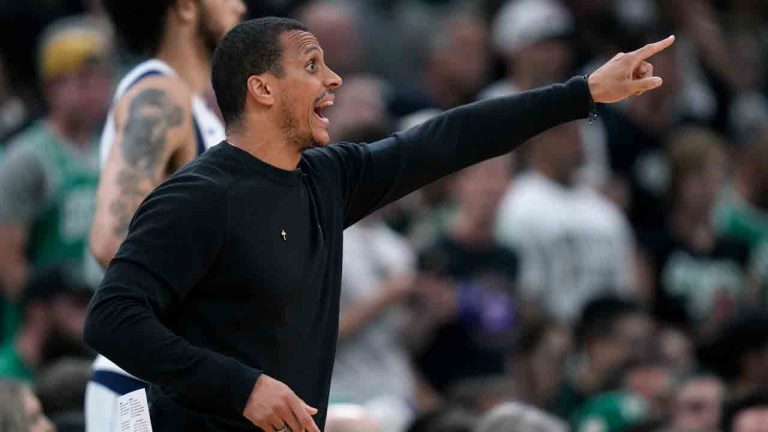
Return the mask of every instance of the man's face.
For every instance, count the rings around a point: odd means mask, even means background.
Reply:
[[[209,52],[212,53],[220,40],[225,36],[227,32],[240,22],[246,11],[246,7],[242,0],[199,0],[199,10],[198,33]]]
[[[703,377],[694,379],[688,382],[679,389],[673,407],[674,426],[680,429],[689,430],[715,430],[720,422],[722,398],[722,384],[714,378]]]
[[[57,78],[48,85],[48,101],[52,111],[58,111],[71,122],[97,127],[106,115],[112,91],[112,71],[111,67],[105,58],[88,63],[77,70]]]
[[[289,31],[280,36],[283,49],[281,61],[283,72],[282,76],[277,80],[276,103],[281,126],[288,139],[300,149],[303,149],[318,145],[327,145],[330,140],[329,132],[330,122],[323,114],[323,109],[333,105],[335,96],[332,92],[342,84],[342,79],[325,64],[322,50],[317,39],[311,33],[303,31]]]

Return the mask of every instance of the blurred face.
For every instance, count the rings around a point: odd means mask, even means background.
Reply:
[[[329,130],[331,121],[323,115],[323,110],[333,105],[335,97],[333,92],[342,85],[342,79],[325,64],[323,52],[315,36],[306,31],[289,31],[280,36],[283,48],[282,56],[283,76],[277,80],[276,107],[279,111],[280,124],[285,136],[300,149],[304,149],[319,145],[327,145],[330,140]]]
[[[634,314],[623,317],[614,324],[613,334],[595,342],[592,348],[591,359],[608,377],[621,371],[633,361],[642,357],[649,349],[649,344],[653,330],[653,323],[645,314]]]
[[[91,127],[99,126],[107,113],[112,91],[112,68],[105,58],[104,60],[95,60],[86,64],[78,70],[61,76],[48,83],[48,101],[52,112],[59,113],[70,122]]]
[[[519,77],[529,82],[531,87],[535,87],[563,80],[566,76],[572,59],[571,52],[568,46],[563,39],[554,38],[538,42],[522,48],[514,55],[515,73],[525,75],[524,77]]]
[[[53,425],[48,418],[44,414],[40,402],[29,389],[24,389],[23,393],[24,401],[24,408],[30,425],[29,432],[52,432],[55,430]]]
[[[532,152],[534,159],[533,163],[541,170],[553,177],[555,181],[563,183],[570,183],[578,169],[583,163],[585,156],[583,144],[577,123],[572,122],[558,126],[543,133],[533,140]]]
[[[334,124],[333,135],[337,140],[350,141],[364,141],[374,139],[381,139],[387,132],[388,119],[385,98],[382,83],[375,78],[361,77],[355,77],[345,80],[345,85],[338,93],[333,107],[326,110],[324,114]]]
[[[737,416],[733,422],[733,432],[768,432],[768,407],[757,407],[746,410],[737,415]]]
[[[212,53],[218,43],[226,34],[231,29],[241,20],[246,12],[246,7],[242,0],[199,0],[200,18],[198,24],[198,33],[207,49]]]
[[[456,201],[463,211],[469,212],[478,218],[490,221],[494,218],[499,204],[511,180],[511,159],[508,155],[492,159],[468,168],[461,172],[454,186]]]
[[[720,421],[722,398],[722,385],[718,380],[706,377],[691,380],[680,388],[674,402],[673,427],[688,430],[717,430]]]
[[[441,69],[435,72],[445,77],[455,91],[462,93],[462,98],[471,98],[485,84],[490,65],[490,54],[487,29],[481,21],[466,19],[452,20],[447,36],[446,45],[436,51],[435,56],[436,67]]]
[[[309,6],[300,17],[300,21],[304,23],[328,49],[326,60],[334,69],[343,73],[350,73],[354,71],[360,58],[358,46],[357,30],[355,26],[355,19],[352,12],[337,4],[315,3]]]
[[[701,214],[709,214],[715,206],[720,189],[725,177],[725,167],[719,161],[710,161],[706,166],[699,170],[690,172],[685,175],[680,179],[679,192],[676,198],[682,207]]]

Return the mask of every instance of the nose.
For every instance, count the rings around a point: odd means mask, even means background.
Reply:
[[[327,67],[327,72],[325,82],[325,86],[330,89],[336,89],[341,86],[343,82],[342,78],[331,69]]]
[[[247,12],[247,8],[243,0],[235,0],[235,5],[234,3],[235,11],[238,15],[238,19],[242,19],[246,12]]]

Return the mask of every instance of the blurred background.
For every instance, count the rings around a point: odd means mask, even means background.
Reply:
[[[346,231],[340,332],[327,432],[646,431],[768,431],[768,29],[768,2],[761,0],[369,0],[346,1],[248,0],[248,17],[279,15],[299,18],[320,38],[328,65],[345,78],[329,116],[335,141],[370,142],[417,124],[457,105],[515,93],[591,72],[615,54],[675,34],[676,44],[651,60],[664,87],[615,105],[598,107],[599,119],[566,124],[541,134],[510,155],[487,161],[433,184],[384,209]],[[118,78],[138,61],[112,40],[112,31],[98,0],[0,0],[0,378],[0,431],[83,431],[83,396],[94,354],[81,343],[85,307],[99,280],[85,251],[98,175],[97,140]],[[102,29],[104,38],[88,45],[106,59],[59,77],[60,65],[79,61],[47,37],[55,29],[85,20]],[[93,151],[69,154],[74,150],[34,126],[50,115],[78,119],[77,137],[94,142]]]

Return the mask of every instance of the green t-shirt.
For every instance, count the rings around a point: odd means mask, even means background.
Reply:
[[[10,143],[0,168],[0,223],[18,223],[29,227],[27,257],[34,268],[67,262],[77,265],[82,265],[94,209],[95,195],[98,183],[98,148],[95,143],[88,148],[82,149],[54,133],[44,120],[33,124]]]
[[[15,348],[15,339],[11,339],[1,346],[0,347],[0,377],[9,378],[31,382],[34,380],[34,375],[31,369],[27,366],[19,355]]]
[[[642,399],[624,391],[616,391],[601,394],[591,399],[581,406],[572,416],[572,431],[577,432],[619,432],[624,431],[648,418],[648,409],[646,404]]]
[[[82,275],[87,249],[87,241],[94,210],[95,195],[98,183],[98,147],[95,139],[89,148],[82,149],[55,133],[44,120],[34,123],[15,137],[8,145],[0,165],[0,224],[17,224],[25,227],[28,231],[26,255],[32,270],[55,264],[64,265],[77,277]],[[18,325],[18,313],[16,306],[0,298],[0,309],[3,327],[0,331],[0,343],[14,333]]]
[[[741,241],[754,247],[761,243],[768,242],[768,212],[764,212],[744,201],[731,192],[728,197],[719,205],[717,213],[717,223],[718,231],[723,235],[732,239]]]

